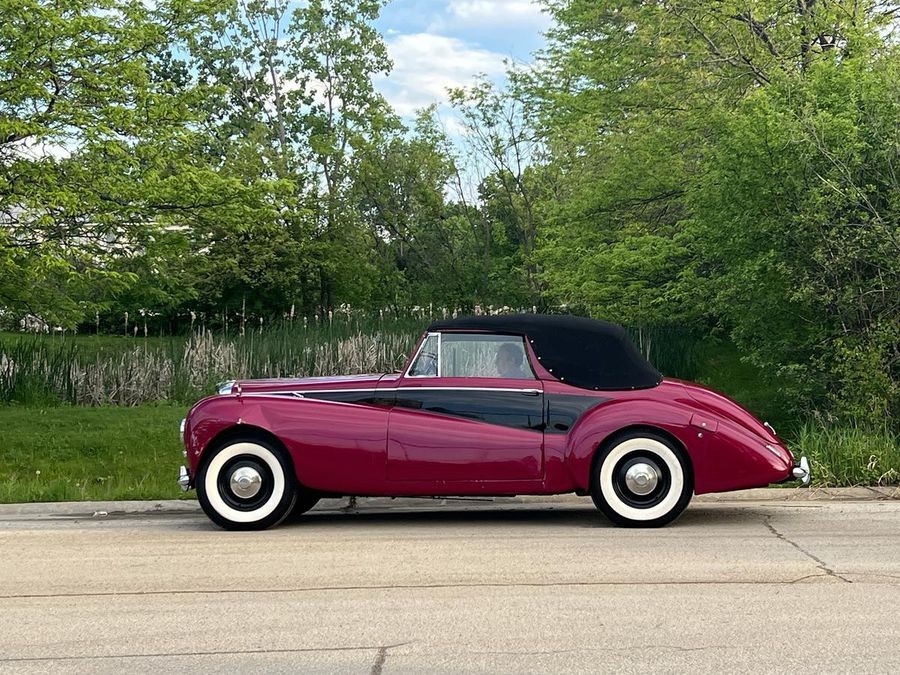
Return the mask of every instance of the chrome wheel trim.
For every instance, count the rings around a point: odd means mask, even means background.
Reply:
[[[659,473],[657,468],[652,463],[646,462],[639,462],[630,466],[625,475],[625,483],[628,490],[634,494],[640,496],[646,496],[654,491],[659,482]]]
[[[676,507],[684,487],[684,469],[674,451],[665,444],[652,438],[632,438],[624,441],[613,447],[603,460],[600,470],[599,485],[602,496],[611,509],[624,518],[636,521],[648,521],[663,517]],[[626,503],[618,494],[614,484],[615,478],[615,468],[621,459],[627,455],[636,452],[645,454],[654,461],[663,462],[671,477],[667,492],[661,500],[646,508],[637,508]]]
[[[254,468],[247,466],[241,466],[234,471],[229,478],[229,486],[233,494],[240,499],[250,499],[258,494],[262,488],[263,479],[260,473]]]
[[[211,506],[220,516],[236,523],[253,523],[265,518],[274,512],[284,495],[286,487],[286,479],[283,467],[273,452],[264,446],[250,442],[240,442],[225,447],[214,456],[207,467],[204,482],[206,496]],[[272,493],[266,501],[254,510],[242,511],[229,506],[220,494],[218,489],[219,475],[225,465],[232,459],[241,455],[249,455],[266,464],[269,468],[273,477]]]

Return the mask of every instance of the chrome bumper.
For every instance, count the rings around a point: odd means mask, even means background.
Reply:
[[[188,471],[186,467],[182,465],[179,470],[178,484],[183,491],[188,491],[190,488],[190,477]]]
[[[808,459],[804,456],[802,456],[799,461],[798,465],[793,468],[792,473],[794,479],[801,480],[804,485],[809,485],[811,478],[811,474]]]

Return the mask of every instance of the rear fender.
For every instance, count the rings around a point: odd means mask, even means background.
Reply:
[[[573,481],[580,490],[589,491],[592,463],[597,451],[616,434],[633,429],[661,432],[678,442],[686,452],[693,472],[695,494],[761,487],[790,478],[792,466],[791,456],[783,446],[767,443],[738,424],[683,405],[645,399],[624,399],[598,406],[578,422],[569,435],[566,460]]]
[[[695,484],[700,492],[703,479],[707,474],[710,463],[706,433],[690,426],[692,411],[678,405],[649,399],[623,399],[606,403],[596,407],[578,421],[569,434],[566,459],[573,481],[579,490],[589,491],[591,470],[595,453],[614,435],[632,429],[640,429],[652,432],[656,431],[677,441],[687,453],[695,474]]]

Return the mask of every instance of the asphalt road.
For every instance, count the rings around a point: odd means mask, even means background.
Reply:
[[[144,514],[12,514],[0,511],[0,672],[334,672],[367,673],[592,671],[596,672],[719,671],[900,672],[900,501],[697,502],[671,527],[649,531],[613,529],[586,500],[552,503],[426,503],[426,511],[369,503],[356,513],[317,509],[298,523],[262,533],[229,533],[216,529],[197,511]]]

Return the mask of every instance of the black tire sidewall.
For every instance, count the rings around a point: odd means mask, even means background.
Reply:
[[[288,517],[288,521],[294,521],[314,507],[320,500],[320,496],[316,493],[300,487],[298,490],[298,495],[295,503]]]

